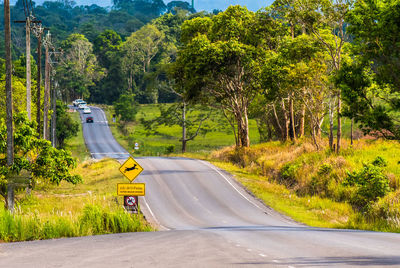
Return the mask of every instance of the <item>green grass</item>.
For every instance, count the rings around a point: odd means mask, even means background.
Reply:
[[[14,216],[0,207],[0,241],[6,242],[81,236],[125,232],[149,231],[154,230],[141,215],[133,215],[126,212],[123,207],[123,197],[116,196],[116,184],[126,181],[118,170],[120,165],[116,160],[106,159],[100,161],[88,160],[90,156],[84,143],[81,123],[78,136],[66,141],[67,147],[78,160],[78,166],[72,173],[82,175],[83,183],[76,185],[63,182],[59,185],[55,185],[38,180],[31,195],[27,195],[23,189],[16,193],[16,211]],[[71,113],[74,120],[80,122],[79,113]]]
[[[213,153],[208,159],[215,162],[218,166],[234,174],[239,182],[274,209],[287,215],[298,221],[312,226],[336,228],[349,228],[382,231],[400,232],[400,164],[398,158],[400,154],[400,147],[398,142],[375,140],[359,140],[352,146],[346,145],[349,141],[345,141],[342,153],[338,155],[328,151],[317,151],[306,141],[302,141],[296,144],[272,142],[237,151],[232,148],[227,148]],[[392,190],[390,194],[373,203],[365,211],[360,211],[350,205],[353,196],[350,188],[346,188],[342,183],[348,171],[360,170],[364,163],[370,163],[378,156],[383,157],[389,164],[383,171],[388,178]],[[320,168],[323,164],[330,166],[331,170],[325,173],[320,173]]]
[[[289,216],[297,221],[314,227],[335,228],[348,228],[348,220],[357,216],[349,204],[336,202],[329,199],[315,196],[311,196],[300,197],[282,185],[269,181],[265,177],[252,174],[230,163],[223,162],[211,161],[217,166],[233,174],[237,180],[253,193],[256,197],[261,199],[265,204],[277,211]]]
[[[113,135],[122,146],[135,155],[151,155],[156,156],[165,154],[168,146],[173,146],[175,153],[181,153],[181,144],[180,140],[182,130],[180,126],[161,126],[156,129],[157,133],[149,135],[142,125],[138,123],[130,123],[127,128],[127,134],[123,135],[116,124],[112,123],[112,107],[102,106],[106,113]],[[235,143],[231,127],[221,113],[216,113],[219,115],[209,119],[204,122],[210,129],[217,130],[207,132],[206,134],[197,136],[194,140],[187,143],[187,152],[201,154],[205,155],[216,149],[231,145]],[[144,118],[147,120],[153,119],[160,115],[158,107],[160,105],[168,106],[169,104],[148,104],[144,105],[140,105],[138,113],[135,120],[139,123],[140,118]],[[250,139],[253,144],[259,143],[259,134],[255,120],[249,120],[250,134]],[[133,152],[134,144],[137,142],[141,146],[139,151]]]
[[[0,208],[0,240],[7,241],[5,242],[80,236],[126,232],[149,231],[154,230],[144,219],[141,214],[133,215],[126,212],[123,207],[123,197],[116,196],[116,184],[125,181],[118,169],[120,165],[116,160],[106,159],[99,161],[86,161],[80,164],[74,172],[83,176],[84,183],[76,185],[63,182],[58,186],[46,183],[38,183],[31,195],[26,195],[24,191],[17,192],[16,213],[12,215]]]

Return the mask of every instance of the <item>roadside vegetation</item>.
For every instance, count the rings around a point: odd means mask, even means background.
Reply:
[[[41,179],[35,180],[35,184],[28,195],[25,187],[20,187],[16,192],[16,204],[15,213],[11,213],[2,206],[0,208],[0,241],[8,242],[81,236],[127,232],[152,231],[153,229],[145,220],[141,214],[135,215],[127,213],[123,207],[123,198],[116,195],[116,184],[124,181],[118,169],[120,165],[116,160],[107,159],[100,161],[91,160],[84,143],[81,124],[77,136],[66,139],[66,148],[72,150],[72,155],[79,158],[76,169],[70,172],[73,176],[77,175],[82,179],[77,185],[62,181],[58,184]],[[70,113],[75,122],[80,122],[79,113]]]
[[[28,195],[23,191],[18,192],[16,210],[13,215],[2,207],[0,209],[0,240],[7,242],[82,236],[116,233],[130,232],[153,231],[152,227],[148,225],[141,214],[136,215],[127,213],[123,207],[123,198],[116,196],[116,184],[123,180],[118,169],[120,165],[116,160],[107,159],[98,162],[88,161],[80,163],[74,173],[83,175],[83,182],[75,186],[65,183],[58,185],[38,184],[32,194]]]
[[[41,98],[44,105],[49,98],[42,88],[32,90],[32,113],[38,117],[29,123],[19,111],[26,110],[26,58],[23,53],[25,43],[13,41],[12,84],[13,102],[0,90],[0,162],[0,192],[6,203],[7,187],[14,185],[12,179],[24,169],[33,174],[34,190],[29,198],[21,190],[17,196],[20,211],[14,217],[3,211],[4,219],[17,219],[15,223],[5,221],[3,241],[26,239],[32,235],[12,236],[16,229],[8,226],[34,225],[36,214],[24,217],[29,204],[42,202],[37,193],[54,206],[56,195],[67,195],[62,189],[75,190],[77,200],[95,191],[88,189],[97,185],[105,191],[84,200],[95,204],[77,209],[69,222],[75,226],[85,226],[85,213],[100,215],[107,226],[109,213],[120,213],[118,207],[111,204],[115,197],[102,186],[112,181],[113,173],[91,175],[90,166],[98,172],[113,162],[88,163],[81,133],[73,139],[80,127],[72,123],[64,105],[77,98],[107,106],[107,116],[115,136],[128,151],[135,155],[173,155],[182,152],[186,156],[206,158],[233,172],[247,188],[274,208],[310,225],[390,231],[399,231],[400,224],[398,143],[400,139],[400,116],[399,41],[400,1],[331,0],[321,1],[277,0],[270,6],[255,12],[239,5],[211,13],[197,12],[183,1],[173,1],[167,5],[161,0],[117,0],[110,11],[95,5],[78,7],[71,1],[47,2],[36,7],[38,19],[54,33],[54,44],[63,51],[55,68],[58,95],[62,99],[56,110],[59,119],[57,137],[59,143],[52,147],[42,120],[48,120],[49,111],[41,112]],[[15,121],[15,161],[6,162],[13,154],[7,151],[6,121]],[[24,1],[17,1],[13,8],[14,20],[23,20]],[[0,59],[0,85],[5,88],[6,72],[11,67]],[[92,229],[69,228],[64,234],[90,234]],[[19,24],[14,31],[17,40],[24,40],[24,24]],[[57,223],[50,216],[37,217],[44,226],[46,219],[60,226],[71,224]],[[6,118],[6,101],[15,111],[14,118]],[[36,54],[32,60],[32,77],[37,77],[38,70],[35,66]],[[96,229],[98,233],[112,232],[109,226]],[[57,191],[50,183],[62,185]],[[5,47],[0,47],[0,55],[5,55]],[[76,162],[69,150],[81,161]],[[71,172],[79,164],[78,173]],[[105,202],[100,205],[96,202],[102,198]],[[137,142],[140,148],[133,151]]]
[[[296,144],[275,142],[257,145],[250,148],[240,149],[229,147],[213,152],[209,158],[216,165],[233,173],[238,180],[256,196],[275,209],[301,222],[314,226],[336,228],[349,228],[381,231],[400,232],[400,165],[398,157],[400,150],[397,142],[364,139],[356,142],[354,146],[344,147],[343,152],[338,155],[326,150],[316,151],[310,141],[303,141]]]

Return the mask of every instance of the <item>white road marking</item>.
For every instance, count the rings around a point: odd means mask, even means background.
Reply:
[[[143,195],[143,199],[146,205],[146,206],[153,218],[156,222],[158,225],[167,230],[171,230],[171,229],[164,226],[159,222],[152,211],[147,202],[144,196]]]
[[[247,249],[247,251],[251,252],[253,250],[251,249]]]
[[[288,266],[288,268],[296,268],[293,266]]]
[[[240,247],[240,244],[236,244],[237,247]]]
[[[98,108],[101,112],[103,116],[104,120],[104,122],[108,124],[108,122],[105,114],[103,110],[103,109]]]
[[[90,153],[93,155],[101,155],[116,154],[129,155],[129,153],[121,152],[109,152],[105,153]]]
[[[215,167],[211,164],[205,161],[198,160],[201,162],[202,162],[213,169],[227,181],[242,197],[255,206],[261,210],[264,211],[264,209],[263,209],[255,203],[248,198],[232,184],[228,178],[223,174]]]
[[[266,257],[266,255],[260,253],[259,256],[264,257]]]
[[[273,260],[274,263],[279,263],[279,261],[277,260]]]

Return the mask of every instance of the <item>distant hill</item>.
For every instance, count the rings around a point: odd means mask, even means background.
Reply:
[[[247,6],[247,8],[251,10],[256,11],[261,8],[270,5],[275,0],[195,0],[195,9],[198,11],[204,10],[209,11],[216,9],[224,10],[230,5],[242,5]],[[112,0],[76,0],[77,5],[89,5],[96,4],[103,7],[108,7],[112,6]],[[41,4],[46,0],[37,0],[35,4]],[[16,0],[10,0],[11,4],[15,4]],[[165,4],[172,0],[164,0]],[[191,0],[186,1],[191,3]]]

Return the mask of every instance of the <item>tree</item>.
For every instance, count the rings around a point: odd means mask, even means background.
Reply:
[[[94,81],[99,81],[105,74],[105,70],[98,65],[96,57],[93,53],[92,45],[82,34],[71,34],[66,40],[62,42],[62,48],[64,51],[62,62],[59,64],[57,74],[57,79],[62,90],[64,100],[69,101],[70,99],[81,98],[88,98],[89,94],[88,87],[94,85]]]
[[[299,22],[304,32],[308,32],[324,47],[330,58],[330,67],[332,76],[339,70],[344,56],[346,42],[348,39],[348,34],[345,30],[346,25],[345,20],[348,13],[352,5],[352,0],[326,0],[322,1],[318,0],[305,1],[297,0],[277,0],[279,8],[287,11],[286,13],[289,19],[292,31],[292,35],[294,35],[295,27],[294,23]],[[341,91],[334,87],[334,94],[337,104],[336,108],[337,116],[337,133],[336,152],[340,151],[342,132],[342,125],[341,116],[342,104]],[[330,147],[333,149],[333,135],[331,126]],[[330,125],[333,126],[333,121]]]
[[[167,12],[170,13],[176,14],[179,9],[186,10],[192,13],[196,13],[196,11],[188,2],[184,1],[172,1],[167,4]]]
[[[220,13],[212,18],[199,18],[184,22],[182,29],[182,39],[184,46],[178,53],[178,57],[175,68],[175,78],[184,87],[186,97],[190,99],[202,99],[210,105],[210,103],[217,103],[224,113],[232,115],[237,128],[236,143],[238,147],[250,147],[248,116],[248,108],[260,87],[258,82],[261,69],[260,64],[263,59],[262,51],[256,48],[258,41],[253,34],[254,27],[256,20],[255,14],[240,6],[231,6],[224,12]]]
[[[27,119],[26,113],[18,113],[14,118],[15,130],[13,135],[15,144],[14,149],[15,160],[12,165],[6,166],[7,159],[5,159],[7,147],[5,142],[6,134],[6,126],[3,119],[0,120],[0,151],[0,194],[4,197],[8,194],[5,186],[8,182],[8,178],[13,174],[20,174],[23,169],[32,174],[32,183],[34,186],[35,181],[40,180],[58,184],[62,181],[64,181],[76,184],[83,180],[79,175],[74,175],[70,174],[70,170],[76,166],[76,162],[71,156],[69,152],[53,148],[50,142],[46,140],[37,138],[36,127],[36,123]]]
[[[79,130],[79,123],[73,121],[69,114],[67,112],[68,107],[61,101],[57,99],[56,112],[56,118],[57,122],[56,127],[56,135],[58,146],[56,147],[60,148],[64,148],[66,139],[76,136]]]
[[[360,123],[365,133],[374,134],[391,139],[400,140],[400,118],[398,114],[400,107],[400,78],[399,74],[400,70],[399,60],[400,50],[399,44],[400,40],[400,31],[398,24],[400,17],[400,1],[381,1],[357,0],[353,9],[348,16],[349,25],[348,29],[354,39],[354,45],[353,50],[356,60],[353,64],[348,64],[342,68],[339,74],[338,83],[350,108],[346,111],[353,116],[356,121]]]
[[[139,30],[128,37],[122,48],[124,55],[122,59],[122,71],[126,74],[128,82],[128,90],[133,92],[135,85],[135,77],[138,82],[140,77],[141,79],[146,73],[150,71],[151,63],[160,50],[165,35],[153,25],[150,24],[143,27]],[[158,99],[157,95],[152,95],[152,103],[157,103]]]
[[[105,30],[104,32],[97,36],[94,42],[94,52],[99,62],[100,66],[107,70],[106,75],[93,86],[89,87],[90,93],[90,101],[98,103],[106,103],[111,104],[116,101],[123,90],[126,89],[126,80],[124,79],[122,71],[120,67],[121,59],[121,53],[122,41],[121,36],[112,30]]]
[[[119,98],[114,104],[114,110],[117,116],[119,116],[122,121],[125,122],[131,122],[135,120],[135,118],[137,111],[137,104],[135,100],[135,95],[131,93],[127,93],[129,94],[121,94]]]

